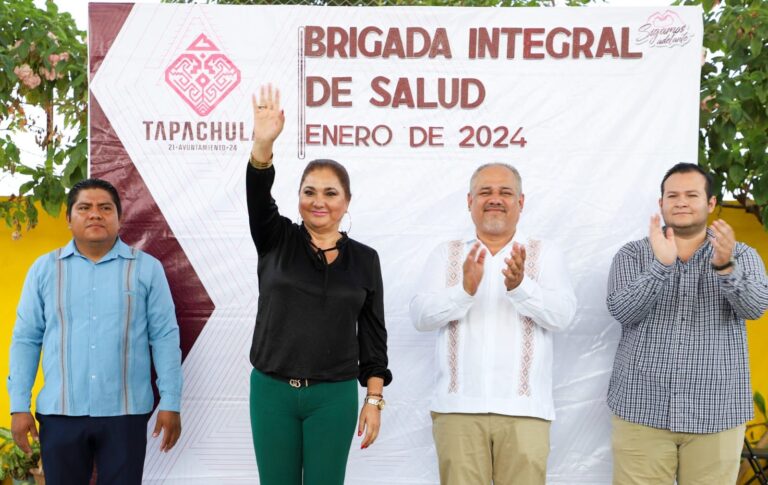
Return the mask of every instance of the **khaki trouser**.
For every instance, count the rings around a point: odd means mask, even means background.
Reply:
[[[628,422],[614,416],[612,439],[614,468],[613,485],[673,485],[677,476],[677,485],[720,485],[735,484],[739,468],[745,430],[745,425],[710,434],[697,434],[673,432]]]
[[[492,480],[494,485],[544,485],[546,480],[546,465],[549,452],[549,434],[550,422],[536,418],[485,414],[433,413],[433,434],[438,456],[441,485],[489,485]]]

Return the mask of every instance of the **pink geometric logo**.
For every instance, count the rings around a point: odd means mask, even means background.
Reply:
[[[165,72],[165,80],[198,115],[206,116],[240,83],[241,75],[239,70],[226,55],[222,54],[216,46],[204,34],[200,34],[181,55],[172,62]]]

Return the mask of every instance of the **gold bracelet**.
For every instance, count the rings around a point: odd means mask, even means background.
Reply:
[[[249,156],[249,163],[255,168],[261,170],[267,169],[272,166],[273,162],[273,154],[271,154],[268,161],[264,162],[259,161],[254,159],[252,152]]]

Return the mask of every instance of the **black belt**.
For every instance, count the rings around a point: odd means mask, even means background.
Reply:
[[[308,387],[312,385],[323,381],[312,380],[299,378],[289,378],[273,374],[269,374],[269,376],[277,380],[282,381],[288,383],[292,387],[297,388]]]

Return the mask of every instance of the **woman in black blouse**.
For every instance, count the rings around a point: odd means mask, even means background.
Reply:
[[[361,447],[366,448],[376,440],[379,430],[384,388],[392,378],[387,366],[382,280],[378,256],[375,250],[349,238],[338,228],[351,199],[348,174],[343,166],[332,160],[314,160],[307,165],[301,179],[299,193],[299,211],[303,222],[299,225],[280,215],[270,192],[275,173],[272,163],[272,146],[284,125],[284,115],[280,108],[279,92],[270,86],[261,88],[259,99],[253,97],[254,123],[254,142],[247,171],[246,184],[250,229],[258,253],[259,301],[250,359],[254,367],[251,377],[251,424],[261,485],[342,485],[350,446],[356,422],[359,436],[365,434]],[[367,395],[357,420],[357,380],[367,388]]]

